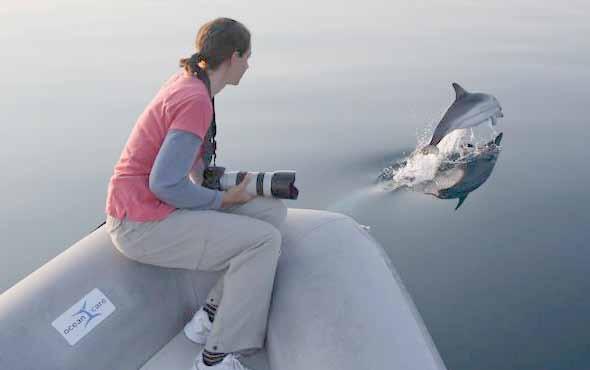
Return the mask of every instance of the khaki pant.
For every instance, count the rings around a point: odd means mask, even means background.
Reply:
[[[205,347],[208,351],[225,353],[261,349],[264,345],[269,311],[276,269],[281,250],[281,234],[277,228],[286,217],[287,209],[281,199],[257,197],[246,203],[220,210],[199,210],[177,209],[163,220],[150,222],[136,222],[125,219],[121,220],[107,215],[106,227],[116,248],[124,255],[138,262],[166,267],[211,271],[227,270],[219,279],[209,293],[206,302],[218,305],[214,322]]]

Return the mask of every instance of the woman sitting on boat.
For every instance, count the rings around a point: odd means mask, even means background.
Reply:
[[[205,346],[195,359],[192,369],[245,369],[238,359],[240,352],[262,349],[264,343],[276,269],[281,249],[281,234],[277,228],[286,217],[287,210],[281,199],[249,195],[245,187],[251,180],[248,175],[240,184],[224,192],[202,187],[203,171],[215,157],[215,139],[216,127],[213,98],[227,85],[238,85],[248,66],[251,50],[250,33],[244,25],[232,19],[219,18],[202,25],[196,36],[196,53],[180,61],[182,68],[163,85],[138,119],[116,164],[109,185],[106,205],[107,229],[116,248],[125,256],[141,263],[172,268],[212,271],[226,270],[211,290],[205,302],[186,325],[184,331],[188,338]]]

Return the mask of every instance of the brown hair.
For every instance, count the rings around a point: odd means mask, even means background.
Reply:
[[[236,51],[242,56],[250,49],[250,32],[243,24],[235,20],[228,18],[217,18],[202,25],[198,31],[195,42],[196,53],[189,58],[180,58],[180,66],[191,74],[200,73],[199,69],[206,70],[215,70]]]

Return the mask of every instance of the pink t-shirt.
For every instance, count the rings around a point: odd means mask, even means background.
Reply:
[[[195,77],[187,75],[182,71],[172,76],[162,87],[137,120],[118,161],[114,168],[114,173],[109,182],[105,212],[114,217],[122,219],[126,216],[129,220],[145,222],[163,219],[177,208],[160,200],[149,190],[149,176],[159,150],[169,129],[177,129],[187,131],[195,134],[203,141],[211,123],[213,110],[207,89],[204,83]],[[197,167],[204,154],[203,144],[194,162],[193,168]]]

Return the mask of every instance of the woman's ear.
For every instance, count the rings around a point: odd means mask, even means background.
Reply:
[[[234,51],[232,54],[231,59],[230,57],[230,62],[232,63],[236,63],[240,57],[239,53],[238,51]]]

